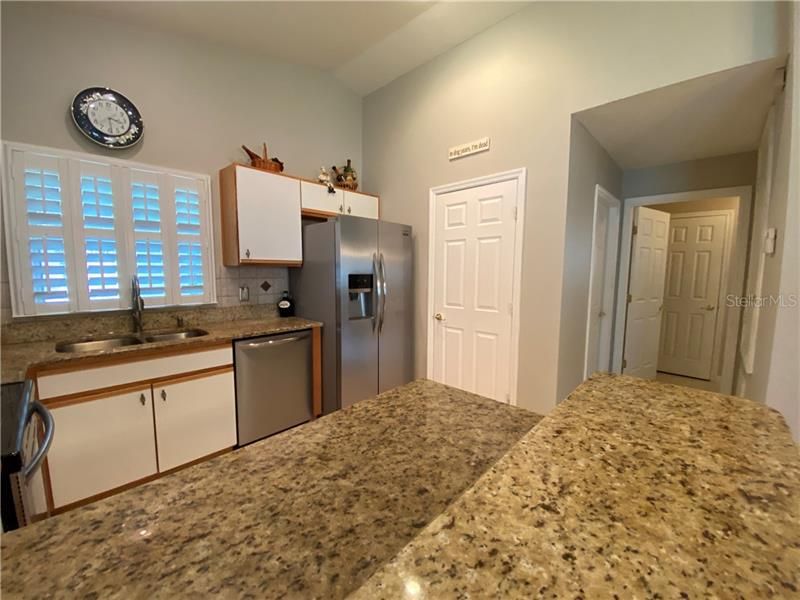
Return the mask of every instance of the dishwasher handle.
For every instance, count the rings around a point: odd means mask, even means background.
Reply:
[[[244,344],[245,349],[258,349],[270,347],[274,347],[298,341],[302,339],[300,336],[292,336],[294,337],[283,338],[275,340],[269,340],[261,342],[252,342]]]

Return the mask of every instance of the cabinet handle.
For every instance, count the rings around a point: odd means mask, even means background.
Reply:
[[[146,398],[144,393],[141,393],[140,396],[140,402],[142,405],[143,407],[146,403]]]
[[[162,389],[160,394],[163,401],[166,401],[167,399],[167,394],[165,389]]]
[[[352,210],[351,212],[351,207],[348,207],[347,209],[347,213],[350,214],[351,214]]]
[[[251,253],[249,249],[246,249],[246,250],[245,254],[246,258],[250,258]]]
[[[339,206],[339,210],[342,214],[344,211],[344,206],[342,205]]]

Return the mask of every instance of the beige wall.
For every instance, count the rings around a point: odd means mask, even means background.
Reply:
[[[757,151],[748,152],[639,169],[629,169],[624,171],[622,189],[625,198],[718,188],[744,186],[752,186],[755,182],[757,162]]]
[[[564,255],[564,271],[562,287],[562,300],[559,342],[557,398],[563,398],[583,380],[590,270],[591,265],[595,186],[599,184],[616,197],[621,199],[622,171],[606,151],[580,122],[573,116],[570,140],[566,227],[571,234],[565,238]]]
[[[571,113],[668,84],[777,55],[783,49],[779,33],[782,13],[773,3],[537,3],[368,96],[364,104],[364,154],[367,187],[381,191],[383,215],[389,220],[409,223],[415,228],[416,318],[416,374],[425,374],[426,336],[430,316],[426,314],[428,263],[428,191],[433,186],[518,167],[528,167],[528,180],[523,269],[518,405],[547,413],[560,398],[557,390],[561,305],[562,277],[565,243],[575,232],[566,232],[568,178]],[[492,137],[491,151],[449,163],[446,151],[450,146],[487,135]],[[584,340],[571,335],[568,343],[583,346]],[[564,350],[566,356],[578,356],[577,347]]]
[[[238,304],[237,285],[250,285],[251,302],[274,302],[287,283],[286,269],[222,268],[219,247],[218,188],[216,174],[220,168],[233,161],[247,159],[239,147],[241,143],[257,149],[266,140],[272,153],[284,160],[288,174],[315,177],[320,165],[341,164],[348,157],[361,167],[362,100],[332,77],[310,68],[288,65],[218,45],[144,29],[71,14],[62,4],[2,2],[2,139],[117,157],[212,175],[216,223],[218,292],[222,304]],[[93,85],[107,85],[129,96],[141,110],[146,128],[143,140],[132,149],[111,152],[91,143],[74,128],[67,110],[76,92]],[[8,284],[2,283],[2,319],[8,319]],[[257,286],[267,278],[274,286],[267,295]]]
[[[775,254],[766,258],[761,296],[781,296],[790,304],[782,307],[772,304],[762,307],[760,313],[753,374],[749,377],[744,374],[744,396],[764,402],[781,412],[792,430],[796,440],[800,439],[800,347],[800,308],[797,304],[791,305],[791,299],[798,300],[799,287],[800,253],[798,246],[800,238],[800,184],[800,142],[798,131],[800,119],[800,104],[797,71],[800,67],[800,40],[794,39],[793,62],[789,70],[786,89],[778,98],[775,105],[776,139],[771,199],[765,228],[777,227],[777,241]],[[794,32],[800,31],[800,16],[794,14]],[[753,231],[753,240],[763,239],[763,232]]]

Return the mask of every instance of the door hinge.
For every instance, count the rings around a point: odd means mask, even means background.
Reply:
[[[637,235],[638,233],[638,225],[634,223],[632,231],[632,235]]]
[[[622,367],[624,370],[627,366],[627,362],[626,359],[623,359],[622,362]]]
[[[629,293],[627,296],[627,303],[631,303],[632,301],[632,295]]]
[[[518,208],[516,205],[514,208],[514,217],[513,217],[515,221],[518,219]]]

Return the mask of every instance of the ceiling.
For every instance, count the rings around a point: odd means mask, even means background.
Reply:
[[[575,115],[622,169],[634,169],[756,150],[769,109],[778,91],[779,74],[776,70],[786,62],[782,59],[771,59],[685,81],[580,112]]]
[[[252,2],[224,1],[198,2],[156,2],[142,1],[96,2],[61,2],[77,13],[136,24],[152,29],[171,32],[238,48],[254,54],[330,72],[358,94],[365,95],[477,34],[524,7],[527,2],[426,2],[422,1],[306,2]]]

